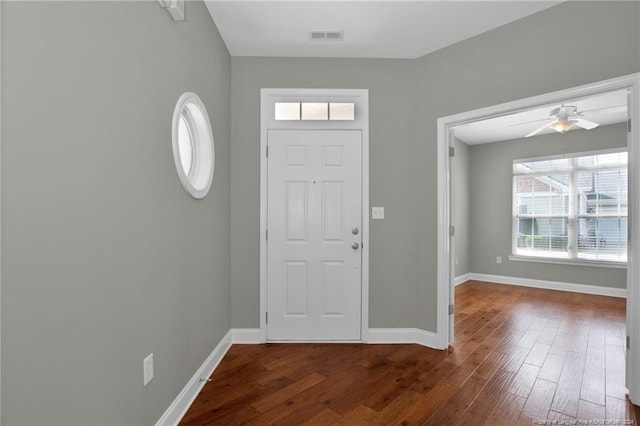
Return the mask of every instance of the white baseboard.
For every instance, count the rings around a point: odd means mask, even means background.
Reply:
[[[454,286],[458,286],[458,285],[462,284],[470,279],[470,273],[466,273],[455,278],[454,281]]]
[[[413,344],[414,343],[433,348],[437,347],[435,333],[415,328],[381,328],[377,329],[369,329],[366,338],[361,342],[370,344],[383,343]],[[260,340],[260,329],[231,329],[232,344],[257,344],[262,343]],[[357,341],[321,341],[324,343],[352,343]],[[307,341],[295,341],[298,343],[318,343],[314,339]],[[284,343],[291,343],[291,341],[281,341]],[[277,341],[270,341],[273,343],[280,343]]]
[[[416,333],[417,329],[413,328],[370,328],[368,331],[367,343],[372,344],[388,343],[401,344],[407,344],[416,343]]]
[[[438,337],[436,333],[424,330],[418,329],[416,331],[417,338],[415,343],[434,349],[438,349],[442,350],[447,348],[448,344],[444,347],[438,344]]]
[[[224,356],[232,344],[232,331],[230,330],[222,339],[176,398],[158,421],[155,426],[162,426],[177,425],[181,420],[207,381],[200,381],[201,378],[209,378]]]
[[[260,329],[247,328],[247,329],[241,328],[243,329],[231,329],[232,341],[233,344],[257,344],[262,343],[260,340]]]
[[[438,344],[436,333],[415,328],[375,328],[368,330],[368,338],[366,343],[373,344],[417,344],[434,349],[442,349]]]
[[[210,377],[229,349],[232,344],[260,344],[260,329],[231,329],[223,338],[158,421],[155,426],[169,426],[178,425],[204,386],[206,382],[200,380]],[[414,328],[382,328],[378,329],[369,329],[366,344],[386,344],[390,343],[397,344],[416,344],[435,349],[444,349],[438,346],[436,333]]]
[[[501,284],[513,285],[537,288],[556,290],[589,294],[606,296],[623,298],[627,298],[627,290],[623,289],[562,282],[550,281],[513,277],[509,277],[485,274],[469,273],[469,280],[483,281]]]

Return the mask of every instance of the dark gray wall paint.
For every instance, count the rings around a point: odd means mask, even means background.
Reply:
[[[237,327],[259,327],[259,89],[265,87],[325,87],[370,89],[371,169],[371,205],[385,205],[386,220],[371,222],[370,327],[414,327],[436,331],[437,194],[436,189],[436,120],[440,117],[640,71],[640,4],[636,2],[577,2],[568,2],[433,53],[417,60],[365,60],[232,58],[232,79],[232,326]],[[572,49],[553,49],[560,41]]]
[[[176,23],[156,1],[140,2],[3,2],[2,19],[2,174],[2,424],[154,424],[229,329],[230,57],[203,3],[188,1],[186,22]],[[212,192],[203,200],[196,201],[183,190],[173,164],[170,130],[174,104],[184,90],[199,93],[211,117],[216,145],[216,168]],[[155,377],[146,388],[142,382],[142,360],[152,351],[155,355]]]
[[[470,217],[470,236],[471,272],[478,273],[545,280],[621,288],[626,288],[626,270],[622,269],[534,263],[508,260],[507,256],[511,254],[512,170],[514,160],[622,147],[627,147],[626,123],[600,127],[589,131],[581,130],[571,131],[564,135],[558,134],[539,136],[523,139],[470,146],[470,209],[473,213]],[[502,256],[503,264],[496,264],[496,256]]]
[[[469,246],[470,198],[469,187],[470,183],[469,179],[469,146],[458,139],[454,139],[455,155],[452,162],[453,166],[454,182],[453,196],[454,201],[455,251],[455,277],[460,277],[471,272],[469,267],[470,253]]]

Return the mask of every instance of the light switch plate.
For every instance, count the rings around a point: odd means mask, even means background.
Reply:
[[[153,378],[154,376],[154,368],[153,353],[152,353],[146,357],[143,362],[143,383],[145,387]]]
[[[372,207],[372,219],[384,219],[384,207]]]

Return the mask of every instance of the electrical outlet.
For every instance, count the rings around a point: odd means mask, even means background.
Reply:
[[[148,386],[146,385],[153,379],[154,375],[154,364],[153,353],[152,353],[146,357],[143,361],[143,382],[144,386]]]
[[[501,264],[502,262],[502,258],[501,256],[497,256],[496,258],[496,262],[497,264]]]

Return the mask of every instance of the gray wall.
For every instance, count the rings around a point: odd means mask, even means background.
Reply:
[[[454,139],[455,155],[452,162],[453,166],[453,177],[454,187],[453,194],[454,198],[455,254],[455,277],[460,277],[471,272],[470,267],[469,230],[470,220],[470,202],[469,151],[469,146],[458,139]]]
[[[415,61],[402,60],[281,59],[233,57],[232,62],[232,202],[232,327],[259,327],[259,189],[260,169],[259,146],[260,88],[316,87],[321,88],[369,88],[370,110],[370,167],[373,172],[370,181],[370,202],[372,206],[385,206],[385,219],[372,221],[370,225],[371,246],[370,251],[370,326],[375,327],[413,327],[415,315],[415,288],[406,282],[415,282],[416,257],[406,255],[405,245],[415,246],[416,233],[411,226],[415,222],[418,214],[414,209],[414,195],[409,191],[401,190],[406,183],[418,177],[411,168],[413,147],[419,139],[415,133]]]
[[[156,1],[144,2],[3,2],[2,36],[2,424],[154,424],[229,329],[230,57],[202,2],[188,2],[186,23],[176,23]],[[182,189],[173,164],[170,131],[174,105],[183,90],[200,94],[212,119],[217,154],[213,191],[204,199],[196,202]],[[142,383],[142,360],[151,352],[155,353],[155,377],[146,388]]]
[[[470,153],[470,209],[473,213],[470,218],[470,249],[471,257],[470,272],[496,275],[556,281],[620,288],[626,288],[626,269],[619,269],[551,264],[544,264],[508,260],[507,256],[511,254],[512,210],[512,180],[513,160],[568,153],[582,152],[627,146],[626,122],[621,124],[599,127],[590,131],[581,130],[571,131],[564,135],[559,134],[538,136],[529,138],[471,146]],[[496,256],[502,256],[503,264],[496,264]]]
[[[640,2],[607,2],[575,1],[562,4],[428,55],[418,61],[419,77],[416,90],[419,95],[418,111],[420,141],[414,155],[414,170],[426,171],[417,181],[420,185],[412,186],[415,198],[414,209],[421,212],[419,222],[413,225],[418,231],[419,244],[416,251],[419,261],[416,276],[420,278],[416,283],[418,294],[415,302],[419,308],[416,323],[420,329],[436,331],[436,268],[437,252],[436,161],[436,120],[440,117],[640,71]],[[552,49],[560,42],[572,49]]]
[[[635,2],[568,2],[416,60],[374,60],[230,58],[202,2],[188,2],[186,23],[175,23],[155,1],[145,2],[3,2],[2,29],[2,249],[2,421],[6,424],[147,424],[154,423],[230,327],[259,326],[259,88],[264,87],[308,87],[365,88],[370,90],[371,148],[371,204],[386,206],[386,220],[371,222],[371,263],[370,326],[436,329],[436,121],[437,117],[639,71],[639,4]],[[170,118],[175,100],[186,89],[199,93],[208,107],[216,141],[216,174],[212,193],[202,201],[194,201],[182,190],[174,169],[170,146]],[[156,377],[147,388],[142,388],[142,359],[151,352],[155,353]],[[549,49],[561,40],[572,49]]]
[[[364,60],[233,58],[232,63],[232,320],[233,327],[259,327],[259,88],[264,87],[325,87],[370,89],[371,168],[370,197],[372,205],[385,206],[386,220],[371,222],[370,327],[414,327],[436,331],[437,194],[436,189],[436,122],[439,117],[640,71],[639,2],[590,2],[568,2],[428,55],[418,60]],[[560,41],[572,49],[551,49]]]

